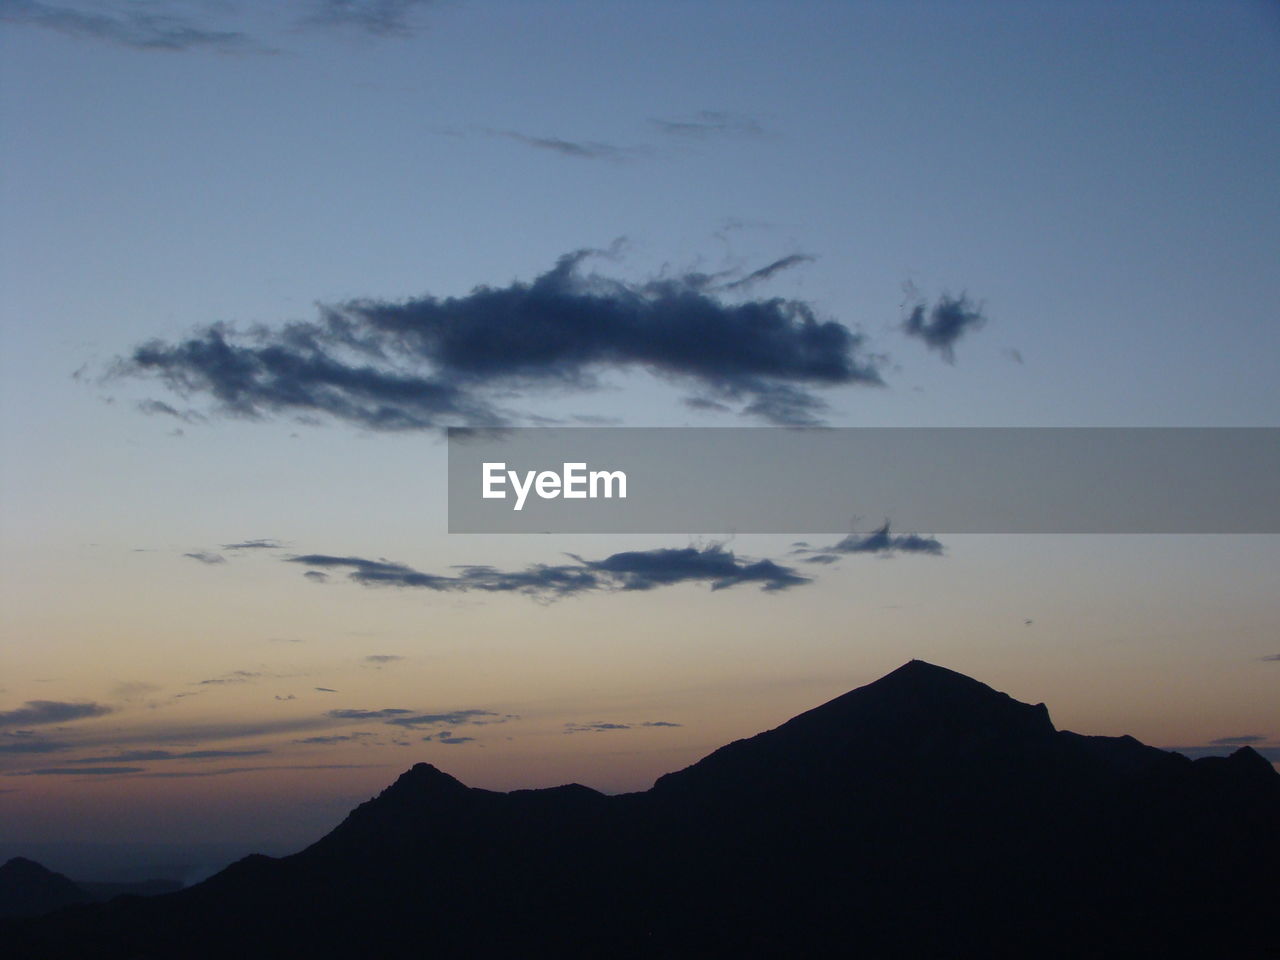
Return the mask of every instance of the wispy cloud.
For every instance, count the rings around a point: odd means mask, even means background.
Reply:
[[[0,734],[0,754],[31,754],[35,755],[65,751],[72,749],[72,745],[64,742],[47,740],[34,736],[26,736],[16,735],[20,732]]]
[[[32,700],[25,703],[23,707],[9,711],[0,711],[0,728],[21,727],[61,723],[101,716],[112,712],[113,707],[91,702],[71,702],[40,700]]]
[[[92,767],[86,768],[66,767],[37,769],[28,771],[17,771],[4,774],[8,776],[79,776],[94,775],[107,776],[140,773],[146,768],[127,766],[119,766],[117,767]]]
[[[225,563],[226,561],[225,557],[215,552],[207,551],[194,552],[184,553],[183,556],[207,565],[213,565]]]
[[[758,137],[764,135],[764,130],[758,120],[749,116],[722,111],[703,110],[689,116],[674,118],[652,118],[650,123],[664,134],[687,139],[704,139],[712,137]]]
[[[237,551],[263,549],[272,550],[280,549],[284,546],[279,541],[272,539],[254,539],[228,544],[223,544],[220,549],[231,551]]]
[[[442,713],[417,715],[390,719],[385,722],[394,725],[408,727],[416,727],[437,725],[458,726],[467,724],[482,725],[497,723],[504,723],[512,719],[519,719],[513,715],[502,715],[489,710],[477,709],[466,709]]]
[[[402,656],[396,655],[369,655],[363,658],[364,662],[376,665],[384,665],[394,663],[406,659]]]
[[[154,5],[100,0],[90,9],[25,0],[0,0],[0,21],[46,28],[66,35],[100,40],[135,49],[154,51],[184,51],[198,48],[238,52],[256,48],[249,36],[241,31],[212,29],[189,18],[174,13],[156,12]]]
[[[304,21],[309,24],[327,27],[347,28],[381,37],[409,37],[416,31],[411,16],[418,9],[430,5],[435,0],[311,0],[313,11]]]
[[[426,574],[401,563],[350,556],[311,554],[288,558],[286,562],[327,569],[347,569],[349,579],[364,586],[389,586],[426,589],[439,592],[512,592],[548,600],[594,591],[642,591],[689,582],[707,582],[713,591],[743,584],[757,584],[766,591],[779,591],[810,582],[790,568],[766,559],[752,561],[740,558],[719,544],[702,547],[672,548],[618,553],[597,561],[570,554],[571,563],[558,565],[534,565],[519,571],[504,571],[485,565],[460,566],[457,575]]]
[[[376,710],[350,709],[337,709],[328,711],[326,715],[334,719],[347,720],[388,720],[395,717],[413,714],[412,710],[401,708],[388,708]]]
[[[600,159],[615,161],[622,160],[635,155],[639,152],[634,148],[626,148],[604,142],[585,140],[566,140],[558,137],[544,136],[533,136],[511,130],[492,130],[487,132],[493,135],[509,139],[537,149],[553,152],[566,157],[591,160]]]
[[[635,283],[583,272],[582,264],[597,251],[583,250],[565,256],[532,282],[478,288],[461,298],[425,296],[403,301],[358,300],[322,309],[321,319],[241,334],[226,325],[214,325],[179,343],[148,342],[112,366],[112,376],[157,376],[178,395],[208,397],[224,413],[253,418],[271,414],[324,415],[375,430],[410,430],[452,425],[497,426],[528,417],[502,408],[498,401],[540,392],[595,389],[602,372],[640,368],[689,387],[694,396],[769,422],[794,425],[818,423],[826,405],[814,389],[860,384],[881,385],[880,357],[866,353],[864,337],[833,320],[820,320],[807,302],[777,298],[732,302],[720,298],[724,277],[692,272]],[[757,282],[799,260],[789,256],[747,276]]]
[[[458,736],[451,731],[440,731],[439,733],[433,734],[422,738],[424,742],[429,742],[440,743],[448,745],[458,745],[470,742],[474,742],[477,738],[465,736]]]
[[[568,734],[590,732],[608,732],[641,728],[680,728],[682,724],[666,721],[648,721],[637,723],[606,721],[595,721],[586,723],[572,722],[564,724],[564,733]]]
[[[216,686],[242,684],[261,678],[263,674],[259,672],[241,670],[237,670],[223,675],[194,682],[192,686]]]
[[[113,755],[86,757],[67,761],[74,764],[84,764],[88,765],[134,763],[182,760],[209,760],[264,755],[272,752],[266,749],[232,750],[219,750],[214,749],[177,752],[166,750],[138,750],[121,752]]]
[[[867,534],[850,534],[834,544],[822,547],[812,548],[805,544],[797,544],[794,553],[811,555],[804,562],[815,563],[833,563],[845,554],[866,554],[884,556],[891,556],[897,553],[912,553],[938,556],[946,552],[943,544],[935,538],[911,534],[892,534],[890,524],[886,521],[879,529]]]

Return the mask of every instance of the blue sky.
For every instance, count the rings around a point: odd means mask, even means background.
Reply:
[[[561,563],[561,556],[688,546],[668,538],[451,538],[445,533],[443,447],[437,430],[380,433],[329,417],[224,417],[206,392],[180,397],[156,379],[103,376],[147,340],[174,344],[213,323],[276,329],[347,301],[467,296],[475,287],[530,282],[577,249],[603,250],[581,269],[632,286],[699,273],[737,277],[796,254],[807,258],[722,301],[791,300],[864,336],[885,384],[815,388],[835,426],[1276,426],[1280,225],[1280,17],[1268,3],[390,3],[85,2],[0,2],[0,277],[4,326],[0,375],[5,645],[0,654],[0,713],[33,701],[105,704],[111,713],[68,724],[56,755],[3,755],[5,820],[44,840],[105,797],[152,796],[151,810],[194,809],[165,829],[179,843],[234,784],[244,803],[218,822],[220,839],[277,833],[298,785],[335,801],[304,819],[303,838],[422,755],[476,784],[504,788],[570,780],[625,790],[919,656],[971,673],[1023,699],[1047,701],[1062,726],[1190,747],[1228,736],[1280,737],[1274,702],[1278,648],[1274,538],[953,538],[944,557],[850,558],[804,587],[764,597],[748,586],[709,594],[703,584],[540,605],[522,597],[449,597],[303,580],[288,552],[381,558],[440,573],[457,564]],[[686,407],[686,382],[605,363],[597,387],[513,390],[503,402],[524,416],[611,418],[624,425],[755,425],[750,418]],[[170,780],[27,773],[134,747],[271,751],[272,771]],[[371,727],[381,746],[300,744],[335,708],[485,711],[521,719],[456,728],[456,745],[415,739],[412,751]],[[901,328],[912,304],[967,295],[987,321],[956,340],[954,364]],[[787,539],[752,537],[729,545],[743,557],[783,557]],[[143,826],[100,815],[94,835],[132,839]],[[185,421],[139,408],[147,400],[198,413]],[[208,773],[216,758],[172,758],[177,769]],[[268,537],[279,550],[225,550],[222,545]],[[562,733],[591,722],[627,722],[629,730]],[[228,737],[230,717],[258,727]],[[267,765],[262,753],[222,767]]]

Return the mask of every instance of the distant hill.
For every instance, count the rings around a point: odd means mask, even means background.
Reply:
[[[1021,703],[961,674],[916,661],[758,736],[727,745],[642,793],[610,797],[578,785],[500,793],[470,788],[428,764],[418,764],[311,847],[285,858],[247,857],[201,884],[171,895],[68,908],[51,917],[4,924],[0,936],[15,957],[499,957],[1091,957],[1190,956],[1222,958],[1280,956],[1274,908],[1280,894],[1280,775],[1253,750],[1193,761],[1125,737],[1088,737],[1055,730],[1045,706]]]
[[[20,857],[15,857],[0,866],[0,918],[35,917],[70,904],[86,902],[92,899],[89,894],[63,875],[52,871],[33,861]]]

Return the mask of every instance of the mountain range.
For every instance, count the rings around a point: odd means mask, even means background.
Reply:
[[[471,788],[429,764],[419,763],[312,846],[283,859],[249,856],[196,886],[167,895],[68,906],[46,917],[0,922],[0,950],[13,957],[112,957],[420,956],[745,957],[751,956],[998,957],[1280,957],[1274,910],[1280,899],[1280,773],[1248,746],[1228,756],[1194,760],[1123,737],[1084,736],[1055,729],[1045,705],[1021,703],[965,675],[914,660],[885,676],[751,738],[730,743],[641,793],[608,796],[580,785],[503,793]]]

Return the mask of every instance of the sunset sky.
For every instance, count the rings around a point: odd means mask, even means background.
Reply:
[[[0,858],[60,844],[157,844],[180,854],[204,842],[283,853],[313,841],[414,762],[427,760],[471,785],[501,790],[576,781],[607,792],[647,789],[654,778],[919,658],[964,672],[1022,700],[1047,703],[1057,726],[1206,754],[1250,743],[1280,761],[1280,538],[1273,536],[940,536],[937,549],[894,539],[811,564],[787,536],[448,535],[443,427],[492,423],[643,426],[1276,426],[1279,413],[1280,13],[1269,3],[494,2],[487,0],[273,3],[0,0],[0,305]],[[367,575],[405,570],[455,579],[482,565],[507,575],[635,553],[669,565],[667,549],[741,569],[768,558],[795,578],[728,584],[668,566],[656,581],[601,581],[569,595]],[[850,533],[847,517],[832,517],[830,544]]]

